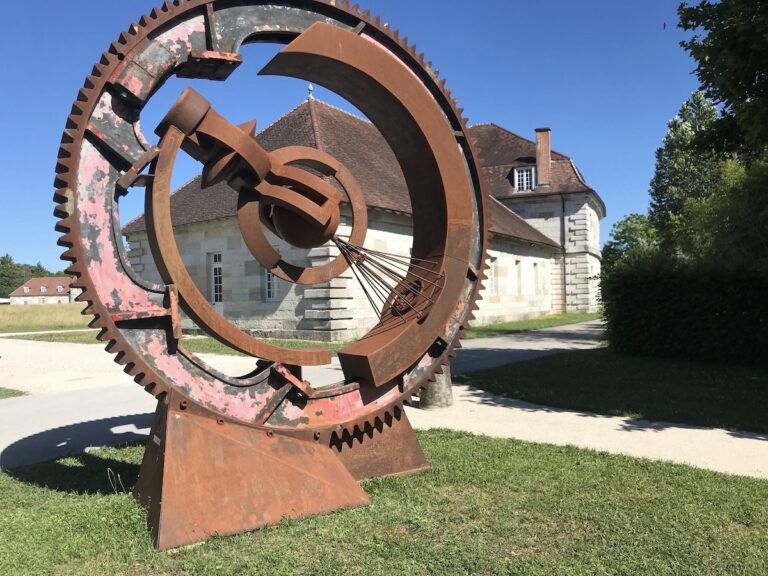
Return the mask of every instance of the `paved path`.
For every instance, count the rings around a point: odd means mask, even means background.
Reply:
[[[122,373],[100,346],[5,340],[0,340],[0,385],[29,392],[30,396],[0,400],[0,466],[10,467],[81,451],[91,445],[118,444],[143,438],[147,434],[155,404],[153,397],[141,392],[128,376]],[[472,388],[457,385],[454,390],[455,404],[449,409],[430,411],[408,408],[408,414],[415,428],[443,427],[496,436],[563,445],[570,445],[684,463],[721,472],[768,478],[768,436],[665,423],[643,421],[549,408],[498,397]],[[452,365],[455,372],[490,367],[566,350],[582,349],[597,346],[601,332],[599,321],[494,338],[467,341]],[[205,356],[219,369],[232,373],[250,368],[250,360],[235,357]],[[338,373],[336,365],[306,375],[318,384],[334,381]]]

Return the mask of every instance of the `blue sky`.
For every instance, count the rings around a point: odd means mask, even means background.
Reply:
[[[602,226],[602,240],[606,241],[612,223],[631,212],[644,212],[648,203],[648,185],[654,170],[654,154],[666,131],[666,124],[697,85],[693,62],[678,45],[684,34],[677,29],[676,0],[559,0],[532,2],[493,0],[369,0],[363,4],[401,30],[440,69],[471,123],[493,122],[532,139],[535,127],[552,127],[553,148],[572,157],[590,184],[607,203],[608,215]],[[62,269],[52,213],[52,185],[58,144],[68,111],[87,73],[102,52],[131,23],[160,3],[156,0],[107,1],[103,0],[71,0],[35,3],[35,11],[19,1],[5,5],[0,47],[5,55],[0,123],[4,132],[0,144],[0,198],[0,254],[10,253],[17,262],[41,262],[50,269]],[[261,129],[301,102],[307,95],[306,84],[295,80],[256,78],[256,73],[276,47],[245,47],[246,64],[225,84],[193,83],[232,121],[256,118]],[[142,123],[153,127],[189,81],[174,80],[164,87],[144,113]],[[315,96],[339,104],[335,96],[317,88]],[[140,205],[135,198],[127,214],[137,214]]]

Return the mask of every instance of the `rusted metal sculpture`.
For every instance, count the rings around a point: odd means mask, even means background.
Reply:
[[[159,401],[134,496],[149,509],[149,523],[157,548],[169,548],[219,534],[235,533],[278,521],[367,503],[358,479],[419,471],[427,466],[402,406],[443,369],[472,313],[483,276],[487,224],[480,176],[462,116],[436,72],[396,31],[345,1],[324,0],[278,1],[176,0],[143,17],[113,43],[89,75],[72,108],[62,140],[55,179],[59,240],[93,322],[118,364]],[[301,367],[330,363],[328,349],[294,350],[272,346],[240,330],[216,311],[190,278],[176,245],[170,215],[170,183],[175,159],[182,150],[203,164],[203,186],[225,181],[239,193],[238,221],[245,241],[257,262],[285,281],[309,285],[327,283],[351,267],[380,317],[374,329],[339,353],[344,380],[322,388],[302,379]],[[347,167],[331,156],[310,148],[290,147],[267,153],[254,139],[255,122],[237,127],[218,114],[209,102],[191,89],[186,89],[155,131],[160,139],[153,145],[142,135],[139,122],[144,104],[169,76],[223,80],[243,61],[238,51],[242,44],[263,41],[288,44],[260,73],[297,77],[328,87],[362,110],[381,132],[396,155],[408,185],[413,213],[413,247],[409,259],[365,248],[367,221],[365,194]],[[118,207],[121,196],[143,186],[151,250],[164,283],[149,283],[133,271],[123,251]],[[186,349],[179,321],[179,308],[221,342],[254,358],[254,371],[237,379],[221,374]],[[301,267],[284,260],[265,238],[264,227],[299,248],[335,243],[340,254],[322,267]],[[349,204],[354,220],[349,238],[338,234],[341,203]]]

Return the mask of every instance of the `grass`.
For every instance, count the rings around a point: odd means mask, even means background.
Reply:
[[[119,476],[128,491],[136,479],[142,448],[103,449],[95,453],[0,473],[0,573],[6,576],[36,574],[141,575],[266,574],[271,575],[402,574],[432,575],[493,574],[569,575],[618,574],[665,576],[708,575],[762,575],[768,572],[768,481],[720,475],[679,465],[661,463],[567,447],[556,447],[442,431],[418,433],[433,469],[412,477],[379,479],[363,483],[371,501],[370,506],[279,525],[170,552],[154,553],[144,525],[144,513],[128,494],[113,491],[107,477],[109,469]]]
[[[99,329],[85,332],[63,333],[29,334],[14,337],[14,339],[19,339],[35,341],[69,343],[86,344],[105,344],[96,339]]]
[[[601,317],[601,313],[568,313],[557,315],[551,315],[511,322],[505,322],[482,326],[473,327],[466,330],[466,338],[481,338],[497,336],[539,329],[578,323],[598,319]]]
[[[75,329],[86,328],[91,316],[82,316],[81,312],[85,305],[81,303],[53,305],[0,306],[0,333],[17,332],[26,332],[63,329]]]
[[[192,352],[197,353],[226,354],[224,355],[240,355],[240,353],[222,344],[211,337],[206,336],[198,338],[191,338],[183,340],[184,346]],[[287,339],[260,339],[263,341],[273,345],[291,349],[323,348],[331,350],[332,354],[335,355],[337,351],[349,345],[349,342],[321,342]]]
[[[621,355],[605,348],[569,352],[458,376],[454,379],[493,393],[548,406],[588,411],[603,414],[768,433],[768,369],[764,368]]]
[[[0,387],[0,400],[15,397],[22,396],[26,394],[24,392],[12,389],[4,388]]]
[[[20,336],[16,339],[37,341],[88,344],[104,344],[95,339],[98,330],[90,332],[66,333],[34,334]],[[192,352],[231,355],[240,355],[240,353],[224,345],[209,336],[186,338],[183,341],[185,347]],[[331,343],[284,339],[263,339],[263,341],[277,346],[291,349],[324,348],[330,349],[333,354],[348,345],[348,342],[337,342]]]

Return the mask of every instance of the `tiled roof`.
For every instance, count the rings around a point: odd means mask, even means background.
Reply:
[[[33,278],[29,280],[9,294],[10,297],[53,296],[60,295],[68,295],[70,291],[70,285],[72,281],[71,277],[62,276],[58,277],[53,277]],[[58,292],[58,286],[62,286],[62,292]],[[25,287],[29,288],[28,292],[23,291]],[[45,291],[41,290],[45,287]]]
[[[305,146],[317,148],[330,154],[350,169],[364,191],[369,207],[410,214],[410,200],[404,177],[393,153],[380,133],[371,123],[342,110],[314,99],[309,99],[258,134],[257,139],[264,148],[270,151],[287,146]],[[174,226],[236,216],[237,193],[224,183],[202,190],[198,176],[183,186],[171,198],[171,209]],[[491,232],[525,241],[552,246],[559,246],[498,202],[491,202]],[[124,226],[123,233],[128,235],[146,230],[145,218],[141,216]]]
[[[482,124],[470,127],[470,134],[489,184],[489,193],[496,198],[508,197],[516,193],[514,187],[514,168],[536,164],[536,143],[494,124]],[[587,192],[592,191],[578,171],[570,158],[552,150],[551,159],[551,184],[541,191],[560,193]]]

